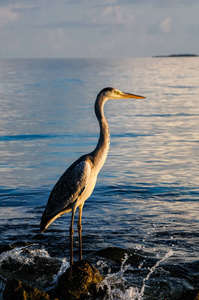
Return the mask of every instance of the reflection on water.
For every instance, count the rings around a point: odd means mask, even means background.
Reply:
[[[198,58],[144,58],[138,59],[104,60],[98,59],[66,60],[0,60],[0,160],[1,175],[0,198],[0,220],[1,246],[10,245],[21,247],[21,243],[37,244],[36,249],[44,249],[50,256],[68,260],[69,254],[69,238],[68,230],[71,216],[66,215],[53,223],[44,235],[40,235],[39,230],[40,218],[51,189],[59,177],[77,157],[94,149],[98,139],[99,129],[93,110],[94,101],[97,93],[106,86],[113,86],[122,90],[146,96],[145,100],[108,101],[105,106],[105,113],[110,126],[111,138],[110,152],[106,162],[100,173],[94,193],[86,202],[83,213],[83,249],[85,257],[96,250],[111,246],[140,251],[148,258],[144,263],[145,275],[149,274],[147,267],[152,267],[168,253],[173,250],[173,255],[164,261],[164,268],[168,273],[166,280],[174,291],[179,290],[178,280],[184,290],[197,288],[198,269],[199,173],[198,146],[199,140],[198,71],[199,63]],[[143,269],[134,269],[132,265],[126,276],[131,288],[140,288],[143,283]],[[144,294],[161,279],[155,271],[144,290]],[[178,271],[171,269],[176,265],[178,269],[185,268],[183,281]],[[78,243],[76,240],[75,253],[77,259]],[[157,259],[150,266],[149,259]],[[165,291],[161,299],[168,296]],[[126,293],[131,290],[128,286]]]

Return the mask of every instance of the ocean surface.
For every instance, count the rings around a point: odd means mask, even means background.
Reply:
[[[138,94],[147,97],[143,100],[129,99],[115,101],[111,100],[105,104],[105,114],[110,127],[111,139],[109,155],[99,175],[95,190],[84,206],[82,222],[83,248],[83,258],[91,259],[106,277],[105,282],[109,287],[107,299],[177,299],[187,291],[199,290],[199,58],[175,58],[90,59],[18,59],[0,60],[0,250],[0,278],[1,296],[7,280],[13,277],[25,280],[46,290],[55,283],[58,277],[69,264],[69,236],[70,214],[66,214],[52,223],[45,233],[41,234],[39,228],[40,220],[51,190],[58,179],[71,163],[80,156],[93,150],[97,144],[99,133],[99,126],[93,109],[96,96],[101,89],[108,86],[114,87],[126,92]],[[124,259],[120,264],[109,259],[95,256],[95,252],[109,247],[118,248],[124,252]],[[78,241],[76,228],[78,213],[75,214],[74,259],[78,260]],[[139,263],[135,264],[128,257],[135,254],[139,255]]]

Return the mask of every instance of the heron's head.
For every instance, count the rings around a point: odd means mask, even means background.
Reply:
[[[102,97],[108,99],[106,100],[111,99],[123,99],[130,98],[141,99],[145,99],[145,97],[133,94],[123,92],[117,89],[109,87],[106,87],[108,88],[104,88],[99,94],[98,97]]]

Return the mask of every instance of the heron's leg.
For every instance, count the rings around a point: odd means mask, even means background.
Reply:
[[[73,232],[74,234],[73,225],[74,221],[75,209],[72,209],[71,223],[70,228],[70,264],[72,267],[73,263]]]
[[[79,243],[79,260],[82,260],[82,237],[81,232],[82,228],[81,221],[82,217],[82,213],[83,205],[80,205],[79,208],[79,212],[78,227]]]

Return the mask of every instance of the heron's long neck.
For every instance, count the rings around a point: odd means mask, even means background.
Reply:
[[[103,111],[104,104],[108,99],[101,97],[97,97],[95,104],[95,113],[97,118],[99,122],[100,130],[100,134],[99,138],[98,143],[95,149],[92,153],[94,161],[94,168],[97,173],[99,172],[103,165],[106,159],[108,153],[110,142],[110,138],[109,127]]]

